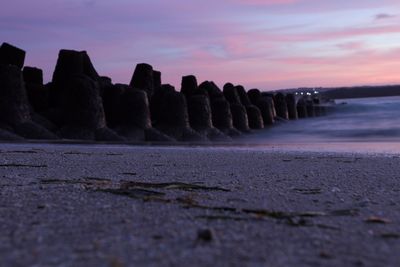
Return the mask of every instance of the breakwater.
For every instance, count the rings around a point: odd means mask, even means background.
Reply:
[[[263,92],[258,89],[246,90],[243,86],[226,83],[221,90],[212,80],[199,83],[194,75],[183,76],[179,93],[172,85],[162,83],[162,73],[146,63],[137,64],[129,84],[114,84],[110,78],[99,75],[86,51],[60,50],[51,82],[44,84],[42,70],[36,67],[24,66],[26,51],[4,42],[0,48],[0,140],[18,140],[31,139],[54,140],[60,139],[120,142],[127,141],[150,141],[163,142],[186,141],[228,141],[234,138],[273,125],[280,120],[294,120],[323,115],[326,111],[320,95],[305,95]]]

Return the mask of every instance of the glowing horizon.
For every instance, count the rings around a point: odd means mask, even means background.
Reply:
[[[400,2],[391,0],[356,0],[352,1],[296,0],[225,0],[218,1],[200,0],[185,1],[179,0],[162,1],[158,0],[118,0],[113,2],[102,0],[41,0],[26,3],[22,0],[6,1],[0,11],[0,26],[3,30],[1,41],[13,44],[27,51],[26,65],[44,69],[46,82],[50,80],[55,66],[59,49],[87,50],[99,74],[111,77],[114,82],[128,83],[137,63],[147,62],[162,73],[163,83],[170,83],[179,90],[181,77],[190,74],[196,75],[199,81],[213,80],[220,86],[227,82],[244,85],[247,89],[256,88],[263,90],[300,87],[328,87],[400,83],[400,74],[396,74],[400,66],[400,15],[392,11],[400,10]]]

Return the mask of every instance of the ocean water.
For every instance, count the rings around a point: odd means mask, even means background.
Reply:
[[[201,144],[190,144],[186,143],[174,144],[175,149],[178,145],[183,149],[189,147],[201,149],[232,149],[280,151],[321,152],[333,152],[385,154],[392,156],[400,157],[400,96],[394,97],[369,98],[336,100],[336,105],[330,107],[327,115],[319,117],[287,121],[279,123],[261,130],[255,131],[251,134],[245,134],[243,137],[227,143]],[[98,144],[89,144],[77,142],[55,142],[48,144],[37,144],[38,147],[68,146],[68,148],[75,147],[102,147],[107,146],[111,148],[116,147],[130,147],[134,148],[138,145],[144,145],[143,143],[137,144]],[[168,147],[172,144],[145,144],[150,148],[158,149]]]
[[[400,141],[400,96],[395,97],[367,98],[336,100],[336,105],[330,109],[329,113],[325,116],[313,118],[302,119],[295,121],[284,122],[274,126],[257,132],[245,138],[246,142],[257,144],[299,144],[328,143],[374,143],[379,145],[379,143],[396,144]]]

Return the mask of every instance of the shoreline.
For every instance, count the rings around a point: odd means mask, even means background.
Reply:
[[[172,149],[176,148],[183,149],[206,149],[239,150],[258,151],[273,152],[277,153],[282,152],[302,152],[337,153],[351,154],[354,153],[380,156],[387,155],[393,155],[400,154],[400,143],[396,140],[391,141],[387,140],[375,141],[336,141],[324,142],[320,141],[314,142],[278,142],[262,143],[244,139],[244,140],[236,142],[145,142],[103,142],[80,140],[27,140],[11,142],[7,141],[0,141],[0,148],[12,146],[33,146],[38,147],[42,146],[47,147],[55,146],[66,147],[76,146],[77,147],[121,149],[125,148],[130,149],[138,149],[145,148],[156,149],[167,148]]]
[[[396,155],[298,151],[182,147],[74,145],[0,144],[0,165],[0,255],[4,265],[91,266],[216,266],[390,266],[396,266],[400,259],[396,252],[400,249],[400,214],[398,210],[400,183],[398,176],[400,172],[400,158]]]

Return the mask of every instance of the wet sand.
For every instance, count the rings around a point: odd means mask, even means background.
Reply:
[[[0,144],[0,266],[398,266],[400,246],[400,154],[378,154],[339,152],[322,152],[278,147],[246,148],[163,147],[15,144]]]

